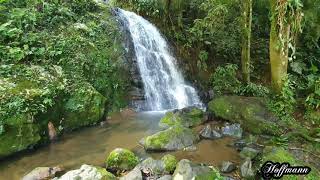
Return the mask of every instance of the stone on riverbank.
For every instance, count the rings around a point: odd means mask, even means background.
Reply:
[[[22,180],[45,180],[49,179],[54,178],[56,173],[63,171],[64,170],[60,167],[38,167],[36,168],[22,178]]]
[[[141,168],[137,167],[135,168],[129,172],[129,173],[124,176],[119,178],[121,180],[143,180],[142,174],[140,169]]]
[[[84,164],[84,165],[81,166],[80,169],[69,171],[65,174],[59,178],[52,179],[55,180],[116,180],[117,178],[111,173],[102,168]]]
[[[172,155],[168,154],[164,156],[163,156],[161,160],[164,162],[164,166],[166,171],[170,173],[174,172],[175,169],[178,162],[177,161],[176,157]]]
[[[193,127],[202,124],[205,120],[204,113],[201,109],[194,107],[187,107],[180,110],[175,110],[171,112],[167,112],[164,117],[160,120],[159,125],[160,127],[167,128],[171,126],[177,125],[181,125],[185,127]]]
[[[121,148],[116,148],[116,149],[112,151],[109,155],[106,160],[106,167],[112,171],[127,171],[131,170],[137,165],[139,161],[135,154],[129,150]]]
[[[202,137],[206,139],[217,139],[222,137],[222,135],[218,132],[217,131],[212,129],[210,125],[209,124],[204,128],[200,131],[201,138]]]
[[[222,134],[226,136],[232,136],[230,137],[240,138],[242,137],[242,133],[243,131],[240,126],[240,124],[233,124],[231,125],[227,125],[222,128]]]
[[[191,129],[184,127],[180,125],[176,125],[176,126],[171,127],[163,131],[161,131],[153,135],[147,137],[140,141],[146,150],[159,151],[167,151],[180,150],[186,147],[193,145],[197,142],[199,141],[199,136]]]
[[[173,175],[173,179],[181,179],[185,180],[198,179],[210,179],[221,180],[223,179],[220,175],[218,171],[207,166],[194,163],[186,159],[182,159],[177,165],[177,167]]]

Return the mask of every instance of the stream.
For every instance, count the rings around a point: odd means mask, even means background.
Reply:
[[[141,113],[125,112],[119,113],[112,115],[107,124],[103,126],[90,127],[64,135],[58,142],[40,148],[32,152],[21,153],[15,157],[11,157],[6,160],[0,162],[0,180],[18,180],[33,169],[37,167],[50,166],[55,166],[59,165],[63,167],[67,170],[79,168],[83,164],[88,164],[104,166],[104,161],[108,154],[114,149],[120,147],[129,149],[134,151],[139,157],[143,158],[147,156],[158,158],[162,157],[166,153],[147,153],[138,143],[140,139],[147,135],[153,134],[159,130],[158,123],[164,113],[163,111],[158,112],[152,111],[150,112],[139,112]],[[166,152],[174,155],[179,159],[185,158],[197,162],[206,163],[217,166],[223,161],[231,161],[237,164],[240,160],[239,155],[235,149],[227,146],[232,142],[231,138],[226,137],[216,140],[202,140],[197,145],[197,150],[190,152],[184,151],[170,152]]]

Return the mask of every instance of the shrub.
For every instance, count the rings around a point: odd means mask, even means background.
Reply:
[[[237,74],[238,66],[233,64],[228,64],[225,66],[220,66],[216,69],[214,73],[211,77],[212,86],[215,93],[215,94],[219,95],[226,94],[232,94],[236,92],[240,87],[241,86],[241,82],[237,79]]]

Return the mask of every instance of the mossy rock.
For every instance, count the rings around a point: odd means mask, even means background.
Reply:
[[[160,120],[159,125],[161,127],[167,128],[168,127],[176,125],[181,125],[187,127],[193,127],[201,124],[205,121],[204,117],[204,113],[201,109],[194,107],[188,107],[180,110],[176,110],[169,112],[166,113],[164,117]]]
[[[92,87],[89,84],[85,89],[81,89],[72,93],[70,99],[69,97],[67,101],[64,106],[64,119],[62,123],[64,128],[70,130],[76,129],[80,127],[91,125],[98,123],[101,119],[103,117],[105,108],[106,98],[103,96]]]
[[[163,161],[165,168],[166,171],[170,173],[174,172],[175,169],[178,162],[175,156],[168,154],[164,156],[163,156],[161,160]]]
[[[13,119],[12,124],[5,124],[3,125],[4,131],[5,132],[0,135],[0,158],[7,156],[12,154],[29,148],[32,147],[37,144],[40,140],[41,139],[39,126],[29,122],[32,122],[31,116],[27,116],[26,114],[23,115],[17,115],[11,118]],[[19,125],[18,121],[22,121]]]
[[[266,163],[264,162],[268,161],[283,163],[286,162],[290,164],[292,166],[307,166],[311,168],[311,172],[307,175],[306,176],[286,175],[282,177],[282,179],[287,180],[297,180],[302,178],[300,177],[304,177],[304,179],[309,180],[315,180],[320,179],[320,174],[319,170],[313,167],[306,163],[301,161],[294,157],[294,155],[292,154],[287,150],[281,147],[266,147],[263,152],[262,161],[262,163]]]
[[[234,123],[240,123],[245,130],[254,134],[260,134],[277,135],[281,134],[281,128],[276,123],[277,119],[272,113],[267,110],[265,102],[262,98],[251,97],[229,96],[223,96],[217,98],[208,103],[209,109],[212,112],[217,116],[227,120]]]
[[[113,171],[127,171],[131,170],[137,165],[139,161],[135,154],[129,150],[121,148],[117,148],[110,153],[106,160],[106,165],[107,169],[109,169]]]
[[[84,164],[78,169],[74,170],[72,170],[67,172],[59,178],[55,178],[53,179],[60,180],[67,180],[65,179],[72,180],[80,180],[84,179],[89,180],[116,180],[117,178],[113,174],[109,172],[105,169],[100,167]]]
[[[153,135],[147,137],[142,140],[144,148],[147,150],[156,151],[167,151],[180,150],[186,147],[192,146],[193,145],[197,142],[199,141],[199,136],[191,129],[184,127],[180,125],[176,125],[169,128],[163,131],[161,131]]]

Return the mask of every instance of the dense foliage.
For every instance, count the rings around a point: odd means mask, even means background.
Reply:
[[[121,43],[121,36],[116,22],[110,13],[110,9],[107,5],[90,0],[72,1],[55,1],[33,0],[24,1],[16,0],[1,0],[0,5],[0,132],[2,144],[0,144],[0,158],[13,152],[22,150],[32,145],[38,144],[40,140],[45,141],[48,134],[48,121],[52,122],[58,132],[75,129],[80,127],[97,123],[104,115],[108,111],[116,110],[126,105],[126,91],[129,84],[127,72],[123,59],[123,49]]]

